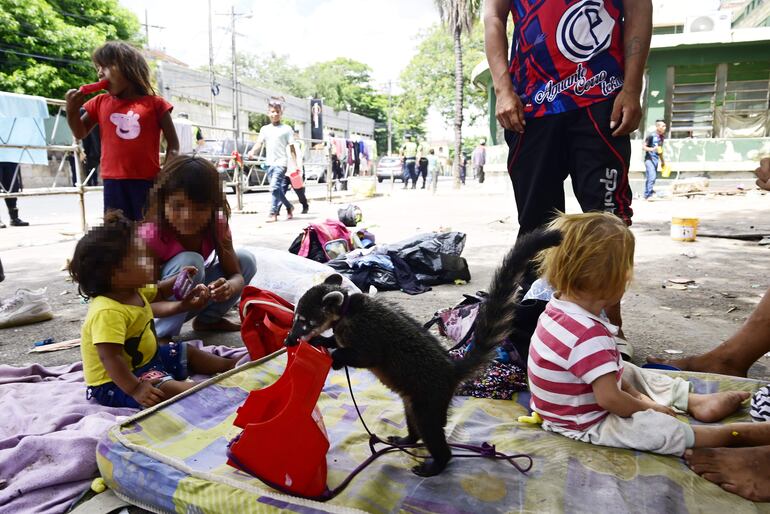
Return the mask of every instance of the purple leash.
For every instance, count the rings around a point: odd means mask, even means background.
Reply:
[[[419,455],[409,450],[425,446],[420,444],[396,444],[383,440],[378,436],[370,431],[363,417],[355,399],[347,365],[345,371],[351,398],[360,420],[369,437],[369,446],[372,453],[367,459],[358,466],[334,489],[328,489],[320,496],[306,496],[295,493],[278,484],[273,483],[255,475],[239,462],[237,458],[231,453],[230,447],[240,436],[233,439],[228,445],[228,458],[240,469],[260,480],[270,487],[288,495],[323,502],[329,501],[339,495],[356,476],[375,460],[381,456],[391,452],[400,451],[414,458],[421,459],[429,458],[429,455]],[[467,454],[453,455],[453,457],[460,458],[478,457],[499,460],[506,460],[520,472],[524,474],[530,470],[533,464],[533,459],[528,454],[520,454],[508,455],[496,450],[495,446],[485,442],[480,446],[451,443],[447,444],[453,448],[473,452],[473,454]],[[523,467],[515,460],[524,458],[529,462]],[[385,444],[385,448],[378,450],[374,449],[376,444]]]

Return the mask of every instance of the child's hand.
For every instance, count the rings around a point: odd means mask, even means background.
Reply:
[[[211,297],[211,294],[208,287],[203,284],[197,284],[190,292],[181,303],[184,311],[191,311],[201,309],[206,305]]]
[[[141,381],[134,390],[131,395],[137,402],[144,407],[151,407],[165,400],[166,396],[164,392],[157,388],[151,383],[148,381]]]
[[[190,275],[194,275],[198,273],[198,271],[197,267],[193,266],[185,266],[181,268],[180,273],[186,272]]]
[[[659,404],[653,402],[650,406],[650,408],[654,410],[673,417],[677,417],[677,413],[671,408],[670,407]]]
[[[235,292],[229,281],[224,278],[219,278],[208,285],[211,295],[211,299],[217,302],[222,302],[227,300],[232,297]]]
[[[65,95],[66,105],[67,111],[71,112],[78,113],[81,106],[85,103],[86,95],[79,91],[79,89],[69,89]]]

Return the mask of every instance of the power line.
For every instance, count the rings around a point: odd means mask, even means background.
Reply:
[[[0,47],[0,52],[30,57],[40,59],[66,63],[73,64],[89,65],[93,63],[86,61],[79,61],[67,59],[50,57],[37,54],[32,54],[24,52],[15,51],[11,49],[7,48]]]

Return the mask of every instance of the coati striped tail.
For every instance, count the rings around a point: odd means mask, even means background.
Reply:
[[[521,275],[525,272],[530,261],[541,251],[561,243],[561,233],[553,230],[539,229],[518,238],[513,248],[509,251],[496,271],[490,284],[488,299],[481,306],[476,320],[473,345],[464,358],[455,362],[459,382],[464,380],[489,358],[489,353],[513,331],[517,298],[515,294]]]

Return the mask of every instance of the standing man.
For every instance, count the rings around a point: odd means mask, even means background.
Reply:
[[[282,103],[278,100],[270,100],[268,104],[268,116],[271,123],[260,128],[257,140],[247,155],[250,160],[260,153],[263,143],[266,148],[266,164],[268,168],[268,176],[271,194],[271,205],[267,222],[277,222],[281,205],[285,205],[287,210],[287,219],[292,219],[294,208],[285,196],[284,181],[288,165],[287,145],[294,143],[293,129],[282,123]]]
[[[427,142],[423,140],[418,144],[417,163],[418,177],[422,177],[422,184],[421,189],[425,189],[428,172],[429,163],[427,158],[428,154],[428,146]]]
[[[658,165],[665,166],[665,161],[663,155],[663,145],[665,138],[665,134],[667,127],[664,120],[658,119],[655,123],[655,131],[649,134],[644,141],[643,148],[645,152],[645,160],[646,179],[644,197],[645,201],[654,195],[654,185],[657,177]]]
[[[4,193],[14,193],[19,192],[23,189],[21,178],[21,164],[10,162],[0,162],[0,191]],[[22,227],[27,226],[30,224],[24,221],[19,218],[19,210],[17,206],[17,198],[13,197],[6,197],[5,201],[10,217],[10,225],[16,227]],[[0,228],[5,228],[6,226],[0,219]]]
[[[472,163],[475,177],[477,178],[479,183],[483,183],[485,179],[484,170],[486,159],[486,147],[485,149],[486,142],[482,139],[474,150],[472,154]]]
[[[497,98],[496,117],[504,128],[506,141],[509,146],[508,169],[513,185],[518,212],[519,234],[525,234],[549,222],[557,211],[565,211],[564,180],[570,175],[575,194],[583,211],[605,211],[614,213],[630,225],[632,216],[628,169],[631,151],[629,134],[638,128],[641,117],[640,97],[644,70],[652,33],[652,0],[566,0],[562,1],[506,0],[487,0],[484,13],[486,54]],[[506,27],[509,15],[513,17],[514,30],[509,63]],[[620,308],[619,303],[607,311],[611,323],[620,326]]]
[[[416,189],[417,177],[416,164],[417,148],[417,144],[412,141],[412,136],[408,135],[407,134],[405,143],[401,147],[400,152],[403,162],[404,190],[408,187],[409,179],[413,180],[412,189]]]

